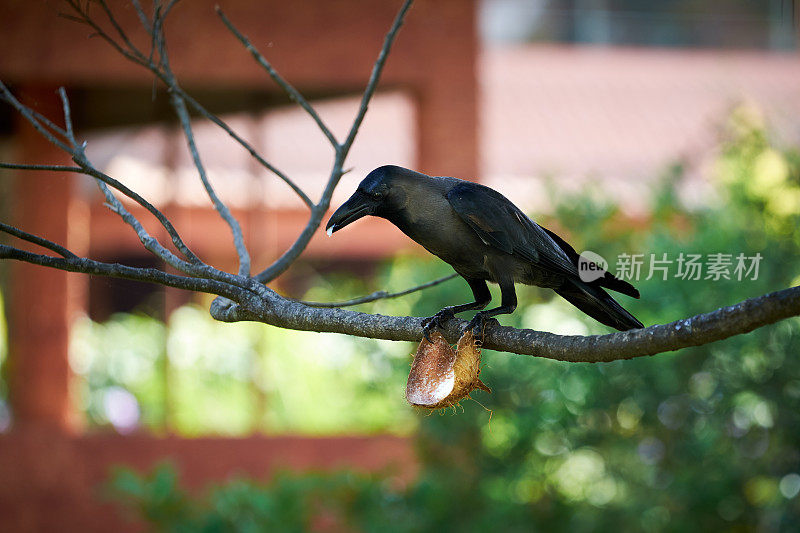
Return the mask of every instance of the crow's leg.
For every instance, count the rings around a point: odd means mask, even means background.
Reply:
[[[513,313],[517,306],[517,299],[515,289],[514,281],[500,281],[501,295],[501,306],[493,309],[478,312],[467,325],[465,331],[471,328],[475,339],[482,339],[484,328],[488,319],[496,315]]]
[[[488,288],[486,281],[481,279],[473,279],[465,278],[473,293],[475,301],[471,303],[447,307],[443,309],[435,315],[422,321],[423,331],[425,339],[431,342],[429,334],[435,328],[444,329],[444,323],[453,318],[455,314],[465,311],[485,308],[491,300],[491,294]]]

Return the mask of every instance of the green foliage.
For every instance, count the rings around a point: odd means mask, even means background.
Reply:
[[[421,469],[420,477],[407,488],[394,488],[390,478],[345,474],[281,476],[267,486],[240,482],[216,489],[208,499],[196,499],[173,487],[177,495],[158,499],[128,490],[146,518],[168,530],[188,516],[201,528],[304,530],[328,515],[353,530],[374,531],[617,531],[792,531],[800,521],[800,320],[792,319],[717,343],[653,357],[603,364],[572,364],[487,352],[481,377],[493,390],[439,416],[420,416],[417,437]],[[636,283],[642,300],[619,300],[646,324],[670,322],[798,283],[800,247],[800,204],[793,203],[800,190],[800,155],[773,147],[751,109],[735,112],[716,166],[717,188],[704,192],[703,203],[689,196],[699,189],[684,187],[681,167],[670,168],[652,202],[652,217],[634,228],[617,206],[585,195],[557,199],[556,215],[578,250],[590,249],[612,259],[621,252],[666,255],[674,261],[680,253],[762,254],[758,279],[685,280],[675,277],[676,265],[672,264],[666,281],[658,274]],[[526,288],[519,300],[525,305],[501,323],[576,334],[607,331],[547,291]],[[375,312],[429,315],[445,305],[469,299],[466,284],[454,281],[401,300],[380,302],[369,308]],[[399,257],[379,276],[375,286],[405,287],[447,272],[441,262]],[[389,388],[379,394],[399,395],[408,361],[401,358]],[[357,339],[347,349],[365,345],[384,350],[385,346]],[[320,287],[314,296],[343,298]],[[300,375],[286,387],[304,387]],[[130,486],[151,487],[141,480]]]
[[[208,490],[200,496],[188,493],[178,485],[175,470],[165,463],[143,477],[128,469],[117,470],[109,488],[111,497],[122,502],[138,516],[165,532],[302,532],[312,530],[339,530],[346,525],[366,531],[410,531],[416,522],[406,497],[413,494],[391,489],[385,476],[349,472],[292,474],[287,472],[278,473],[267,485],[240,479]]]
[[[800,519],[798,464],[800,449],[800,321],[793,319],[718,343],[650,358],[604,364],[571,364],[488,353],[481,377],[495,392],[478,398],[492,413],[490,420],[482,406],[466,403],[463,415],[426,418],[420,428],[420,442],[426,475],[443,485],[450,496],[444,520],[455,529],[476,530],[502,523],[505,530],[584,531],[628,530],[669,531],[736,529],[790,530]],[[612,204],[588,205],[586,197],[562,199],[557,216],[570,227],[576,249],[591,249],[611,258],[621,251],[677,257],[681,253],[725,253],[763,256],[758,280],[684,280],[674,277],[674,263],[666,281],[659,275],[636,284],[643,296],[640,301],[620,300],[646,324],[669,322],[797,283],[800,242],[799,210],[772,209],[770,199],[800,190],[798,154],[770,148],[756,126],[739,121],[740,130],[730,132],[720,163],[727,173],[720,177],[719,200],[694,211],[681,206],[680,168],[666,176],[653,203],[653,215],[645,232],[622,227],[620,211]],[[583,331],[603,331],[584,317],[554,300],[502,322],[550,329],[546,314],[584,323]],[[761,175],[783,169],[780,179]]]
[[[114,419],[115,399],[127,394],[141,412],[140,424],[155,432],[165,429],[189,436],[209,433],[239,435],[253,432],[322,434],[361,433],[408,433],[416,426],[412,410],[405,403],[402,393],[411,345],[312,333],[288,331],[253,323],[224,324],[214,320],[199,306],[184,306],[173,313],[167,324],[142,315],[120,314],[102,325],[85,318],[74,326],[69,360],[79,378],[75,388],[88,419],[95,426],[113,425],[122,432],[132,430]],[[319,298],[336,298],[316,288]]]
[[[156,319],[142,315],[122,314],[114,317],[105,324],[97,324],[86,318],[81,318],[74,324],[70,340],[70,363],[74,372],[82,378],[75,389],[78,396],[78,403],[83,409],[89,422],[100,425],[109,424],[106,398],[116,391],[127,391],[138,400],[144,424],[154,429],[162,426],[165,418],[164,407],[165,391],[164,368],[163,364],[165,349],[166,329],[164,324]]]

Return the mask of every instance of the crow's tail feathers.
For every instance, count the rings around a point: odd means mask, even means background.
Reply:
[[[596,280],[591,282],[592,286],[604,287],[621,293],[634,298],[640,298],[640,294],[638,290],[629,283],[616,277],[611,272],[605,271],[603,276]],[[572,263],[578,267],[580,258],[579,254],[575,251],[573,247],[556,234],[546,228],[542,228],[562,250],[569,258]],[[575,303],[566,296],[563,296],[572,303]],[[579,307],[578,304],[574,304]]]
[[[604,276],[592,283],[593,285],[597,285],[626,295],[635,298],[640,298],[640,294],[638,290],[629,283],[616,277],[609,272],[605,272]]]
[[[566,280],[555,292],[582,311],[605,325],[623,331],[632,329],[643,328],[643,324],[627,311],[599,286],[587,284],[579,280]]]

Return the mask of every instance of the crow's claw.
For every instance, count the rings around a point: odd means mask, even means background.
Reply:
[[[436,328],[443,330],[445,329],[444,322],[446,322],[454,317],[453,312],[448,309],[444,309],[431,317],[427,318],[422,321],[423,333],[425,339],[429,342],[433,342],[430,337],[431,331]]]
[[[483,313],[479,312],[469,322],[464,329],[464,332],[471,330],[474,339],[475,339],[482,344],[485,329],[488,323],[493,321],[497,322],[494,318],[486,317]]]

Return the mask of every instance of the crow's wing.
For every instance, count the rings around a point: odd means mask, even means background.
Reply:
[[[544,269],[570,276],[578,276],[577,267],[560,247],[550,236],[546,230],[531,220],[509,200],[493,189],[470,182],[463,182],[454,186],[447,194],[447,199],[454,210],[459,216],[485,243],[502,251],[519,257]]]
[[[592,282],[587,285],[595,285],[613,290],[634,298],[640,298],[640,294],[638,290],[629,283],[619,279],[608,271],[606,271],[603,276]],[[578,264],[580,257],[573,247],[566,242],[559,236],[546,228],[542,228],[565,253],[573,264]]]

